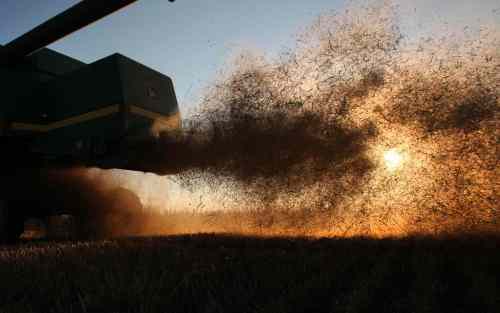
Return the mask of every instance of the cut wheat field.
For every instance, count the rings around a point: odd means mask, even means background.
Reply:
[[[23,312],[492,312],[500,312],[500,294],[497,280],[500,275],[499,237],[377,239],[363,238],[340,239],[288,238],[263,238],[232,235],[201,234],[175,236],[132,238],[87,242],[40,242],[0,248],[0,313]]]

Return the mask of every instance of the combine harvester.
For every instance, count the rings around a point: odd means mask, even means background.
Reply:
[[[2,178],[0,193],[0,242],[17,241],[24,228],[24,221],[34,213],[17,204],[8,191],[9,180],[28,167],[32,170],[72,165],[96,166],[104,168],[139,169],[143,144],[154,144],[160,133],[180,130],[180,117],[172,80],[168,77],[120,54],[115,54],[88,64],[44,47],[136,1],[132,0],[85,0],[0,48],[0,80],[3,98],[0,109],[0,139],[2,147]],[[41,218],[70,212],[58,212],[53,209],[36,208],[36,216]]]

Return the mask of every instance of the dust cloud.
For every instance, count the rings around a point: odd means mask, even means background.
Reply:
[[[486,27],[457,33],[448,33],[418,40],[405,38],[400,31],[397,7],[388,2],[370,2],[365,5],[355,5],[344,12],[322,15],[299,36],[296,45],[273,60],[249,53],[240,55],[225,76],[219,79],[207,93],[198,111],[185,121],[184,133],[165,136],[160,147],[144,165],[144,169],[159,173],[177,173],[179,181],[187,186],[207,185],[226,190],[230,197],[238,199],[238,208],[263,231],[276,232],[344,235],[353,234],[386,235],[418,233],[497,231],[499,222],[498,195],[499,84],[500,44],[498,29]],[[404,165],[396,171],[387,170],[382,161],[386,151],[396,151],[405,158]]]
[[[388,236],[421,233],[439,234],[454,232],[498,232],[500,219],[499,202],[499,148],[500,38],[498,29],[487,28],[417,40],[404,38],[397,23],[402,17],[391,3],[377,1],[353,6],[346,11],[323,14],[298,37],[297,44],[272,60],[244,52],[207,92],[197,111],[184,121],[182,132],[163,134],[155,146],[144,147],[144,159],[135,168],[163,175],[174,174],[178,184],[194,190],[203,186],[215,193],[222,192],[232,204],[230,209],[164,215],[155,221],[165,221],[170,227],[151,226],[149,232],[194,232],[219,231],[266,234],[346,236],[357,235]],[[94,183],[89,190],[86,180],[74,179],[69,190],[57,191],[73,205],[78,202],[80,214],[91,214],[104,203],[118,210],[129,206],[135,212],[143,210],[136,196],[127,191],[104,192]],[[109,223],[125,233],[148,232],[147,222],[136,222],[129,226],[127,218]],[[400,168],[389,171],[384,164],[384,153],[395,150],[404,160]],[[80,201],[81,190],[92,195],[90,202]]]

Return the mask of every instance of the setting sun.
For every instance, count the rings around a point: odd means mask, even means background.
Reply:
[[[390,150],[385,151],[383,156],[386,167],[391,171],[398,169],[401,165],[403,161],[403,157],[402,156],[399,152],[394,149],[390,149]]]

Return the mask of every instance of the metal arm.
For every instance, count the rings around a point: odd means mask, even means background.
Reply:
[[[122,8],[138,0],[84,0],[65,11],[59,14],[9,43],[0,50],[0,64],[11,65],[18,63],[25,57],[48,45]]]

